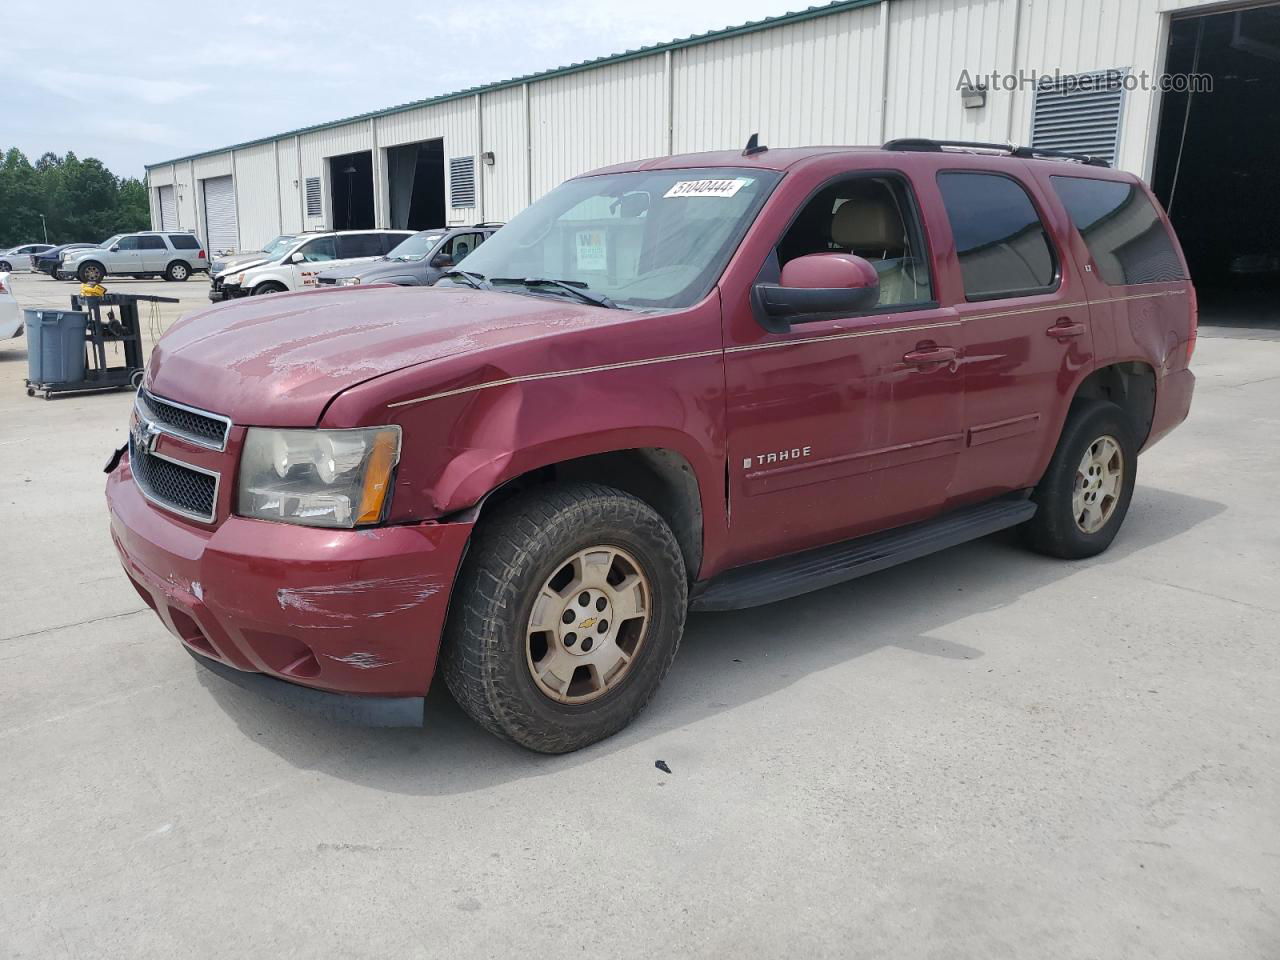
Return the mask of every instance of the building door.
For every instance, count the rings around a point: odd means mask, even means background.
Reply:
[[[239,249],[238,228],[233,179],[230,175],[202,180],[203,186],[205,210],[205,241],[210,252],[214,254],[234,253]]]
[[[179,229],[177,210],[174,187],[170,184],[158,187],[159,202],[161,217],[160,229],[166,231]]]

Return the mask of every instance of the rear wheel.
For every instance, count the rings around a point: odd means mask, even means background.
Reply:
[[[644,708],[665,675],[679,646],[688,602],[683,556],[667,523],[646,503],[616,489],[590,484],[572,484],[538,489],[503,504],[478,528],[458,580],[441,658],[444,677],[456,700],[471,717],[492,732],[538,752],[565,753],[588,745],[620,731]]]
[[[1049,466],[1032,496],[1038,507],[1035,517],[1023,528],[1029,545],[1041,553],[1074,560],[1099,554],[1110,546],[1125,518],[1136,480],[1137,446],[1129,419],[1118,405],[1102,401],[1092,401],[1074,406]]]
[[[83,264],[77,269],[77,277],[82,283],[91,284],[97,284],[104,278],[105,274],[104,268],[100,264],[91,261]]]
[[[178,282],[185,281],[189,278],[191,271],[189,265],[182,261],[176,261],[171,263],[167,266],[163,275],[166,280]]]

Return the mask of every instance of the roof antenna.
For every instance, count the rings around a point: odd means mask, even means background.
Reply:
[[[741,156],[748,157],[768,151],[768,147],[759,144],[758,140],[759,136],[758,133],[752,133],[750,136],[745,148]]]

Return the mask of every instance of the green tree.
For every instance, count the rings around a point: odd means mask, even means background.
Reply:
[[[63,157],[47,151],[33,165],[19,149],[9,148],[0,161],[0,249],[28,242],[39,242],[45,239],[40,216],[45,218],[50,243],[100,241],[113,234],[146,229],[150,222],[148,198],[145,185],[137,179],[116,177],[96,158],[80,159],[70,150]]]

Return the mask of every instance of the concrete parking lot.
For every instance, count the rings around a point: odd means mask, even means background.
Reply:
[[[423,731],[364,730],[338,726],[255,699],[196,666],[121,576],[108,535],[100,466],[124,438],[131,393],[27,399],[25,340],[0,344],[0,955],[16,957],[324,956],[607,957],[1265,958],[1280,955],[1280,531],[1274,491],[1280,474],[1280,342],[1274,333],[1207,329],[1194,359],[1200,385],[1190,421],[1143,457],[1129,520],[1110,553],[1071,564],[1024,553],[1010,537],[994,537],[838,588],[750,612],[693,617],[672,673],[645,714],[617,738],[556,759],[523,752],[480,731],[436,688]],[[204,301],[208,285],[201,276],[185,284],[120,280],[109,287],[182,296],[159,314],[158,327]],[[63,305],[75,285],[18,274],[14,286],[23,305]]]

